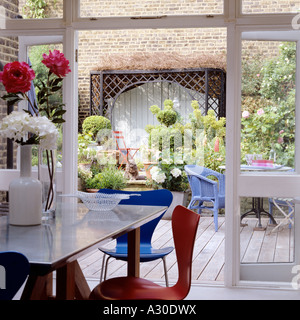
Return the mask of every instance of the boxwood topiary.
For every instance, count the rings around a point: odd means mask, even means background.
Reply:
[[[97,116],[90,116],[86,118],[83,122],[82,126],[83,132],[84,134],[88,134],[90,132],[92,133],[94,138],[96,137],[98,132],[102,129],[111,129],[111,124],[110,120],[105,117],[95,115]]]

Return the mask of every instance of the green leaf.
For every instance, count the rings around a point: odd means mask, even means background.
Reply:
[[[64,119],[60,118],[55,118],[57,119],[53,119],[52,122],[58,124],[64,123],[66,121]]]
[[[66,110],[57,110],[53,115],[53,117],[56,117],[61,116],[66,113]]]

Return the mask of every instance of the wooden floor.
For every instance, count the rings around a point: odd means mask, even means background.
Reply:
[[[263,226],[268,226],[265,231],[253,231],[257,223],[257,219],[253,218],[246,218],[242,221],[248,225],[241,228],[241,258],[243,263],[259,262],[288,262],[293,260],[293,242],[292,231],[286,226],[276,232],[271,232],[273,227],[267,225],[269,221],[266,219],[262,221]],[[214,226],[213,217],[201,217],[196,238],[194,251],[192,275],[193,283],[222,283],[224,276],[224,255],[225,233],[225,217],[219,217],[219,230],[215,233]],[[84,274],[88,279],[99,278],[102,264],[102,259],[103,255],[98,249],[81,258],[79,262]],[[156,248],[168,246],[173,246],[171,227],[171,222],[167,220],[161,220],[155,231],[153,238],[153,246]],[[141,264],[141,277],[155,281],[164,281],[163,265],[160,259],[159,261],[149,262]],[[121,261],[110,259],[107,278],[126,275],[126,263]],[[175,252],[174,251],[167,256],[167,260],[168,274],[170,283],[174,283],[177,279],[177,268]],[[114,248],[115,240],[105,246]]]

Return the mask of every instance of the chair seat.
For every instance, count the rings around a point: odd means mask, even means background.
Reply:
[[[138,278],[134,277],[119,277],[107,280],[95,287],[90,296],[90,300],[96,300],[100,299],[107,300],[177,300],[182,298],[180,290],[178,290],[176,285],[172,287],[166,288],[145,279]]]
[[[157,249],[151,248],[150,250],[147,246],[144,251],[142,246],[141,248],[140,255],[140,262],[146,262],[151,261],[162,258],[170,253],[174,250],[174,247],[167,247],[159,249]],[[116,251],[116,248],[112,249],[109,249],[101,247],[99,250],[108,255],[116,259],[120,260],[127,261],[128,257],[127,252],[127,246],[124,251],[125,252]]]
[[[176,284],[171,287],[163,287],[148,280],[130,276],[124,277],[113,278],[105,281],[96,286],[90,295],[90,300],[96,300],[100,299],[105,300],[181,300],[185,298],[189,292],[191,285],[192,266],[193,256],[193,252],[200,215],[182,206],[179,205],[175,207],[172,216],[172,228],[177,260],[178,274],[178,279]]]

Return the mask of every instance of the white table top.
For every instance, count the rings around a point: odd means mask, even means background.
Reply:
[[[62,263],[76,259],[88,249],[93,249],[101,242],[112,239],[138,227],[159,216],[166,207],[158,206],[146,206],[120,205],[110,211],[89,211],[82,203],[77,203],[77,199],[69,199],[59,204],[56,213],[56,218],[42,223],[42,225],[26,227],[12,226],[8,224],[8,217],[4,216],[0,218],[0,251],[18,251],[24,254],[33,266],[37,267],[38,272],[47,272],[51,269],[54,269]]]
[[[292,168],[287,166],[279,165],[275,165],[274,167],[258,166],[241,165],[240,168],[241,171],[288,171],[292,170]],[[220,169],[226,169],[226,166],[219,166]]]

